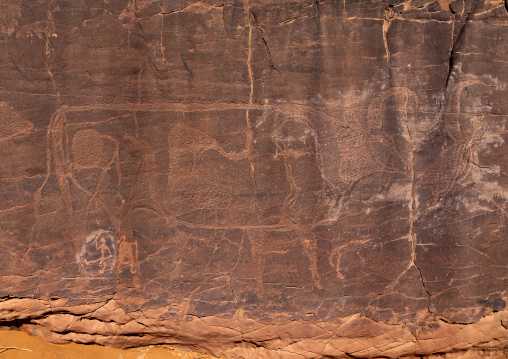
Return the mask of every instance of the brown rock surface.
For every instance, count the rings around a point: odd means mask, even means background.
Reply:
[[[0,9],[0,264],[0,325],[26,327],[55,343],[95,343],[122,348],[163,343],[230,358],[279,358],[441,356],[453,357],[502,356],[508,345],[508,225],[508,100],[508,5],[502,0],[294,0],[1,0]]]

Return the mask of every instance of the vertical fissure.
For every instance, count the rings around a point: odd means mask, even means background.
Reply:
[[[383,17],[383,21],[382,32],[386,55],[386,59],[388,70],[388,75],[389,83],[390,87],[392,87],[391,60],[391,55],[388,44],[387,34],[389,29],[391,25],[391,22],[393,18],[393,7],[391,6],[390,5],[389,9],[385,10],[385,13]]]
[[[46,42],[45,43],[45,64],[46,70],[49,76],[53,86],[56,95],[57,101],[59,107],[62,105],[59,91],[55,81],[53,73],[49,64],[50,50],[50,40],[53,35],[52,32],[54,31],[50,31],[50,26],[54,30],[55,26],[51,11],[52,0],[48,1],[47,14],[47,23],[45,29]]]

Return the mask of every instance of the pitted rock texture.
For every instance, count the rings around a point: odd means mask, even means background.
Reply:
[[[255,0],[1,0],[0,7],[0,185],[0,324],[7,326],[26,325],[55,343],[74,341],[124,347],[152,344],[172,344],[231,358],[401,357],[484,350],[501,355],[508,344],[508,242],[508,175],[507,118],[508,8],[503,0],[323,0],[301,1]]]

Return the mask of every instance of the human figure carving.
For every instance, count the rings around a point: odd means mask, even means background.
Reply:
[[[139,274],[138,251],[138,246],[137,242],[129,243],[124,235],[122,235],[119,241],[118,246],[118,258],[116,271],[119,272],[125,267],[129,267],[131,274]]]
[[[100,232],[95,235],[93,242],[92,242],[96,250],[100,252],[100,258],[93,260],[87,260],[86,257],[83,257],[83,262],[88,266],[92,264],[98,263],[100,268],[98,272],[102,275],[106,271],[108,264],[107,260],[113,257],[113,253],[107,243],[107,240],[104,232]]]

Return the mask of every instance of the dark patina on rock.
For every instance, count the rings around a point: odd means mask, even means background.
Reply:
[[[188,346],[226,357],[394,357],[471,350],[503,350],[508,344],[506,300],[508,284],[508,197],[507,104],[508,13],[503,0],[426,1],[336,0],[295,1],[259,0],[195,1],[139,0],[2,0],[0,7],[0,158],[0,325],[25,325],[55,342],[92,342],[123,347],[152,344]]]

